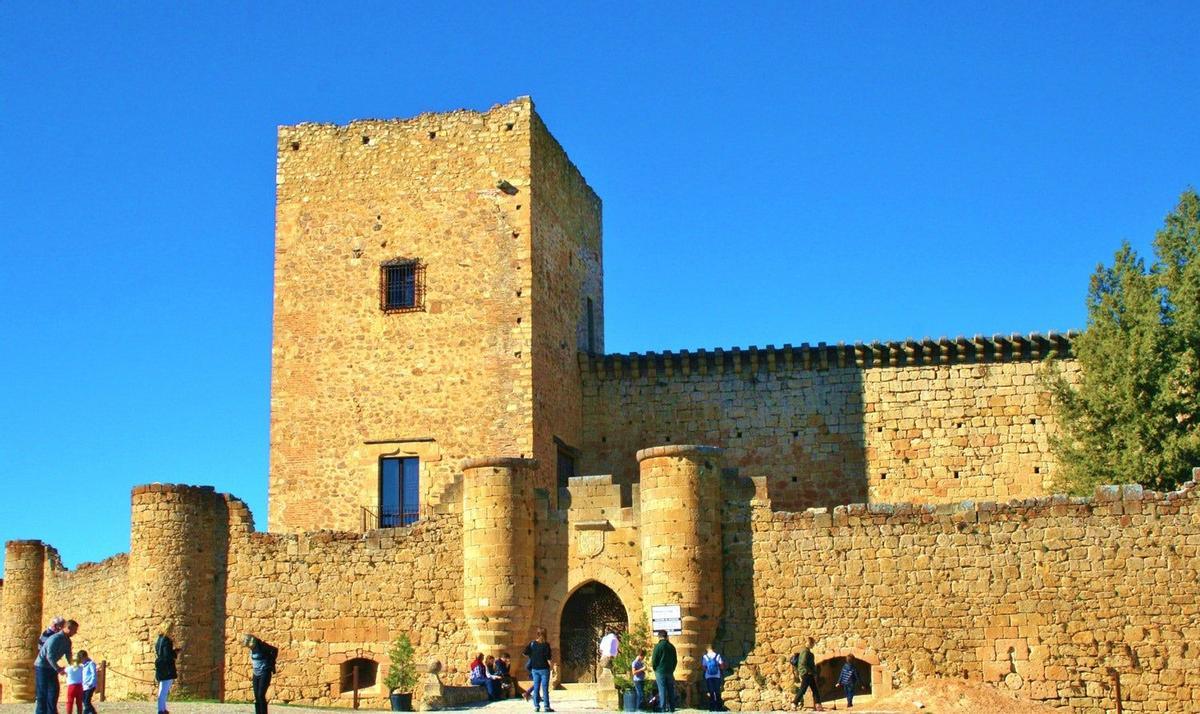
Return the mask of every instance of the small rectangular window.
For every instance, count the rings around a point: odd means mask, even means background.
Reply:
[[[419,311],[424,309],[425,276],[424,265],[415,260],[400,260],[382,264],[381,269],[381,308],[386,312],[398,312]]]
[[[562,490],[569,487],[569,479],[577,475],[577,461],[579,453],[577,449],[571,447],[557,437],[554,437],[557,453],[556,486],[558,491],[556,500],[561,508]]]
[[[385,457],[380,459],[379,524],[381,528],[413,525],[419,518],[419,459],[415,457]]]
[[[591,297],[586,298],[587,340],[587,350],[589,354],[595,354],[595,329],[593,301]]]

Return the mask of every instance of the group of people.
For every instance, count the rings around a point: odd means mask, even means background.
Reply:
[[[37,656],[34,663],[35,679],[35,714],[56,714],[60,691],[59,676],[64,675],[67,688],[67,714],[97,714],[92,700],[98,683],[97,665],[84,650],[72,653],[72,638],[79,630],[78,622],[56,616],[39,638]],[[178,675],[177,659],[182,649],[172,639],[172,625],[168,621],[160,627],[154,646],[155,658],[154,672],[157,691],[157,714],[169,714],[167,703],[170,691]],[[242,644],[249,649],[253,672],[252,685],[255,701],[255,714],[267,714],[267,693],[278,655],[278,649],[249,634],[242,636]],[[59,664],[65,657],[65,664]]]
[[[77,633],[79,626],[77,622],[56,616],[39,637],[37,655],[34,662],[35,686],[35,714],[56,714],[60,691],[59,677],[64,675],[67,686],[67,704],[68,714],[96,714],[92,699],[97,683],[97,669],[94,661],[82,650],[72,653],[72,637]]]
[[[489,702],[523,695],[519,684],[511,677],[511,659],[508,652],[503,652],[498,656],[477,654],[470,664],[468,670],[470,684],[485,687]]]
[[[658,640],[651,652],[648,663],[645,650],[640,650],[631,664],[630,673],[635,695],[635,709],[641,710],[643,702],[663,712],[674,712],[677,701],[674,673],[678,663],[677,650],[670,641],[668,631],[658,630],[656,634]],[[722,684],[728,665],[712,644],[708,644],[705,653],[701,658],[701,668],[705,685],[706,708],[711,711],[723,711]],[[647,701],[645,695],[647,665],[655,674],[657,693]]]
[[[522,697],[533,702],[535,712],[554,712],[550,705],[549,688],[553,656],[551,648],[547,641],[545,628],[537,627],[535,636],[524,649],[522,653],[526,661],[526,669],[530,674],[532,683],[530,691],[523,691],[518,682],[512,677],[510,656],[507,651],[495,656],[478,653],[469,665],[468,680],[471,685],[484,687],[490,701],[515,697]]]
[[[811,689],[815,711],[824,711],[816,677],[817,669],[812,649],[814,641],[810,638],[804,646],[790,658],[797,685],[794,706],[802,706],[805,694]],[[847,701],[847,708],[853,708],[853,698],[860,679],[853,654],[847,654],[834,687],[842,689]]]

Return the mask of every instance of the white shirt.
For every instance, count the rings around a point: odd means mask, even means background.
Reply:
[[[83,667],[80,665],[75,665],[73,664],[66,667],[66,678],[65,680],[67,685],[78,684],[82,684],[83,678]]]
[[[617,655],[619,643],[617,636],[612,633],[607,633],[600,641],[599,649],[601,656],[613,657]]]

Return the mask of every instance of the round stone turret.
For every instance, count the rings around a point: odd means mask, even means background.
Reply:
[[[488,652],[519,651],[518,644],[529,639],[534,598],[533,478],[537,465],[536,460],[508,457],[469,459],[463,462],[463,593],[465,614],[478,650]]]
[[[144,678],[154,678],[154,643],[161,627],[169,622],[175,646],[182,648],[178,661],[179,678],[175,685],[195,697],[220,698],[222,687],[224,608],[229,532],[228,507],[224,498],[212,488],[167,484],[151,484],[133,488],[131,546],[129,563],[131,606],[130,632],[136,643],[131,648],[135,670]]]
[[[641,555],[642,559],[643,599],[649,621],[653,606],[679,606],[682,633],[671,637],[677,649],[679,665],[674,675],[678,681],[696,684],[700,679],[699,662],[706,644],[712,641],[724,606],[721,513],[721,448],[696,445],[673,445],[648,448],[637,452],[640,471]]]
[[[7,543],[4,573],[3,606],[0,612],[0,669],[7,702],[33,702],[35,698],[33,663],[36,656],[38,639],[43,627],[43,587],[47,546],[43,542],[34,540],[16,540]]]

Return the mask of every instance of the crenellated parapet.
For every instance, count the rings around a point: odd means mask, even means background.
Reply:
[[[579,354],[580,366],[584,373],[600,379],[618,379],[635,377],[710,374],[807,371],[840,368],[874,368],[1040,361],[1051,356],[1061,359],[1073,358],[1072,341],[1079,333],[1071,330],[1065,334],[1052,331],[1044,335],[1038,333],[966,337],[909,339],[900,341],[862,343],[810,344],[722,349],[724,348],[621,354]]]

